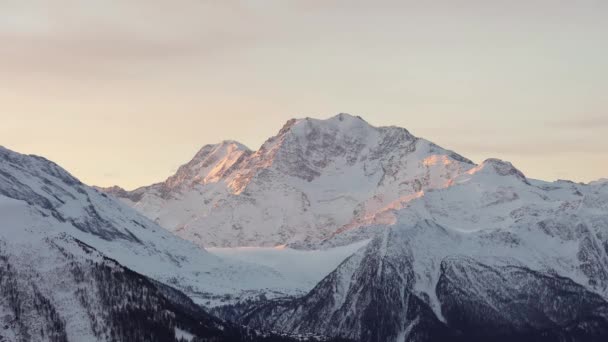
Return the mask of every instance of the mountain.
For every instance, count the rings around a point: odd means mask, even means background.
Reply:
[[[0,147],[0,238],[8,244],[24,241],[51,238],[64,234],[93,247],[102,254],[115,260],[125,267],[185,292],[198,303],[211,306],[246,297],[255,297],[262,294],[268,297],[298,294],[304,289],[296,280],[287,279],[271,268],[218,257],[197,246],[170,233],[123,204],[107,195],[85,185],[57,165],[41,157],[23,155]]]
[[[551,183],[529,179],[508,162],[490,159],[451,180],[448,187],[427,192],[394,211],[396,222],[390,225],[374,224],[357,229],[375,231],[373,241],[346,260],[304,297],[291,300],[277,300],[251,306],[234,312],[232,317],[249,326],[291,332],[313,332],[363,341],[572,341],[602,341],[608,339],[608,183],[586,185],[563,181]]]
[[[82,183],[56,164],[41,157],[24,155],[0,147],[0,328],[0,341],[167,341],[294,342],[304,339],[308,341],[334,341],[314,335],[285,336],[226,322],[209,314],[191,299],[211,305],[260,295],[266,297],[289,294],[301,287],[297,282],[283,278],[273,270],[249,263],[231,261],[209,254],[203,249],[173,235],[121,203]]]
[[[0,318],[7,328],[0,335],[6,339],[66,340],[145,338],[147,330],[159,336],[207,335],[207,339],[227,339],[218,330],[240,338],[264,338],[266,330],[290,336],[323,336],[369,342],[500,341],[608,341],[608,182],[601,181],[585,184],[566,181],[546,182],[529,178],[509,162],[490,158],[477,166],[464,157],[395,127],[373,127],[358,117],[342,114],[326,120],[305,119],[291,120],[255,153],[233,141],[207,146],[165,182],[131,191],[116,187],[99,191],[83,184],[50,161],[0,149]],[[133,337],[124,332],[124,315],[135,315]],[[253,248],[224,248],[214,256],[199,245],[216,247],[257,246]],[[224,320],[218,320],[189,300],[206,305]],[[324,277],[310,290],[310,280]],[[157,222],[185,240],[160,227]]]
[[[184,340],[191,341],[296,341],[268,334],[262,334],[221,320],[208,314],[181,292],[130,270],[98,252],[92,247],[65,234],[59,234],[53,237],[31,236],[26,241],[0,240],[0,322],[0,341],[131,341],[160,342]]]
[[[302,247],[313,246],[347,226],[362,221],[384,208],[393,208],[429,190],[445,187],[451,179],[475,166],[471,161],[421,138],[417,138],[404,129],[395,127],[373,127],[362,119],[346,114],[340,114],[326,120],[307,119],[289,120],[277,135],[267,140],[258,151],[252,152],[239,143],[229,141],[203,147],[190,162],[180,167],[177,173],[164,182],[130,191],[115,187],[104,190],[135,208],[147,217],[181,237],[207,247],[272,246],[287,244]]]

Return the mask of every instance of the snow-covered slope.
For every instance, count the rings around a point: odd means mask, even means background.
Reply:
[[[345,114],[340,114],[325,121],[308,118],[288,121],[278,134],[265,142],[257,152],[251,152],[240,144],[231,141],[205,147],[187,164],[165,182],[128,192],[116,187],[105,190],[122,199],[148,217],[178,235],[206,247],[269,246],[288,244],[301,247],[321,241],[339,230],[356,225],[383,208],[395,208],[428,190],[445,187],[453,177],[475,166],[471,161],[426,140],[415,137],[401,127],[373,127],[360,118]]]
[[[373,232],[374,239],[367,246],[350,257],[302,299],[272,302],[243,311],[239,320],[250,325],[292,332],[314,332],[348,337],[364,341],[492,340],[545,341],[565,340],[576,341],[600,341],[608,338],[608,190],[608,183],[585,185],[562,181],[551,183],[528,179],[508,162],[491,159],[453,179],[447,188],[430,191],[404,204],[403,208],[392,211],[396,221],[393,225],[374,224],[353,229]]]
[[[286,246],[274,247],[263,247],[209,248],[208,251],[213,254],[223,257],[264,266],[271,268],[279,273],[284,277],[300,284],[302,289],[309,291],[320,281],[331,272],[343,261],[359,249],[365,246],[370,240],[365,240],[349,245],[318,250],[308,250],[294,249]]]
[[[120,341],[164,342],[177,340],[184,335],[194,338],[211,338],[215,341],[258,341],[256,334],[241,327],[224,322],[208,314],[182,293],[170,287],[154,281],[130,270],[103,255],[92,247],[63,233],[46,235],[30,235],[27,240],[2,238],[0,244],[0,341],[30,342],[37,341],[77,342]]]
[[[114,259],[128,268],[184,291],[197,302],[208,305],[215,305],[232,298],[255,296],[264,292],[269,297],[287,294],[296,294],[303,289],[301,284],[286,278],[270,268],[218,257],[207,252],[203,249],[170,233],[113,198],[85,185],[55,164],[41,157],[22,155],[0,147],[0,239],[8,244],[66,234],[93,247],[101,253]]]

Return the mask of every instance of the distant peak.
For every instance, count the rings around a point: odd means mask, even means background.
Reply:
[[[125,189],[117,185],[115,185],[107,187],[93,186],[94,188],[103,190],[108,192],[117,191],[125,191]]]
[[[128,191],[121,187],[116,185],[107,187],[95,186],[91,186],[95,189],[101,192],[106,193],[112,195],[116,197],[128,197],[129,195]]]
[[[340,113],[325,119],[320,119],[308,118],[304,119],[309,122],[314,122],[320,125],[341,126],[349,126],[353,125],[358,126],[373,127],[369,123],[359,116],[352,115],[347,113]]]
[[[600,178],[600,179],[593,181],[589,182],[589,185],[599,185],[608,184],[608,178]]]
[[[469,171],[470,174],[474,174],[482,172],[487,174],[488,172],[496,174],[500,176],[514,176],[522,181],[527,182],[527,178],[521,171],[516,168],[509,162],[494,158],[487,159],[478,166],[474,168]]]
[[[224,146],[228,146],[232,145],[236,146],[240,149],[247,150],[249,150],[249,148],[243,144],[237,141],[233,140],[224,140],[219,143],[216,145]]]
[[[198,160],[196,159],[206,158],[209,154],[219,150],[225,149],[229,152],[241,151],[248,152],[252,151],[248,147],[236,141],[232,140],[224,140],[220,142],[215,144],[208,144],[203,146],[195,155],[193,159]]]
[[[278,136],[280,136],[286,133],[300,120],[295,118],[292,118],[286,122],[280,130],[278,134]]]
[[[237,141],[233,140],[224,140],[220,142],[215,144],[206,145],[205,147],[215,148],[222,147],[233,147],[239,150],[250,151],[248,147],[241,143]]]
[[[364,119],[359,116],[355,116],[347,113],[340,113],[326,120],[329,121],[336,121],[336,120],[340,122],[349,121],[361,121],[365,123],[367,123]]]
[[[360,117],[345,113],[340,113],[326,119],[318,119],[309,117],[289,119],[282,127],[276,136],[270,138],[267,142],[271,142],[278,138],[283,137],[291,132],[299,132],[301,133],[307,129],[313,128],[326,128],[342,130],[348,130],[358,126],[364,128],[374,128]]]
[[[364,128],[375,128],[362,118],[360,116],[356,116],[346,113],[340,113],[325,119],[319,119],[308,117],[301,119],[289,119],[278,134],[281,135],[303,125],[310,127],[325,127],[339,129],[348,129],[357,127]]]

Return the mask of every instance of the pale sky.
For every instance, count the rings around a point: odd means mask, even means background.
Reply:
[[[164,180],[203,145],[227,139],[238,140],[255,150],[291,117],[327,118],[342,111],[361,116],[373,125],[397,125],[478,162],[492,156],[510,161],[529,177],[551,180],[560,179],[587,181],[608,176],[608,0],[349,1],[345,0],[303,1],[275,0],[223,1],[183,0],[0,0],[0,144],[19,152],[39,154],[59,163],[86,183],[105,186],[116,184],[129,188]]]

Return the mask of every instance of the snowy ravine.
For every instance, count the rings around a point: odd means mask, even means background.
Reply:
[[[255,153],[233,140],[203,147],[190,162],[180,167],[177,173],[164,182],[130,191],[115,187],[103,190],[119,198],[165,228],[186,239],[206,247],[272,247],[285,244],[300,248],[311,248],[337,231],[364,222],[381,209],[399,207],[402,202],[421,195],[424,191],[445,187],[451,178],[475,166],[472,162],[453,152],[444,149],[428,141],[414,136],[404,129],[396,127],[373,127],[360,118],[346,114],[340,114],[327,120],[307,119],[293,119],[287,122],[277,135],[269,139]]]
[[[271,268],[240,261],[218,257],[189,242],[177,237],[139,214],[132,209],[107,195],[85,185],[55,164],[41,157],[22,155],[0,147],[0,239],[8,244],[14,244],[17,240],[26,241],[65,234],[85,243],[130,269],[182,290],[198,303],[210,306],[227,303],[239,298],[254,297],[263,294],[268,297],[298,294],[310,288],[315,284],[304,286],[299,282],[288,279]]]
[[[365,226],[356,229],[373,231],[375,238],[365,247],[346,260],[304,297],[298,299],[273,301],[222,314],[252,326],[291,332],[313,332],[371,342],[416,341],[605,341],[608,337],[608,182],[597,182],[587,185],[563,181],[551,183],[528,179],[508,162],[491,159],[453,179],[447,188],[428,192],[392,213],[396,218],[395,224]]]
[[[300,284],[300,289],[310,290],[321,280],[330,273],[343,261],[355,252],[366,245],[370,240],[364,240],[346,246],[342,246],[320,250],[307,250],[293,249],[286,246],[270,247],[251,247],[229,248],[209,248],[208,251],[213,254],[229,259],[238,260],[272,268],[284,277]]]

